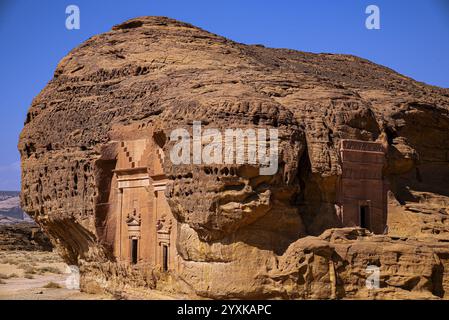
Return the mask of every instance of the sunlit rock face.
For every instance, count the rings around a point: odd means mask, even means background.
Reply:
[[[368,297],[389,298],[404,297],[447,298],[449,261],[449,219],[449,90],[425,85],[368,61],[348,55],[316,54],[240,44],[182,22],[160,17],[140,17],[116,26],[110,31],[93,37],[71,52],[59,63],[53,78],[31,104],[18,146],[22,161],[22,206],[45,230],[68,263],[81,266],[83,290],[120,290],[125,286],[153,288],[196,296],[215,298],[353,298]],[[170,139],[172,131],[183,128],[192,139],[194,122],[201,122],[202,130],[213,129],[224,132],[228,129],[276,130],[278,134],[278,169],[273,175],[262,175],[260,163],[202,163],[174,164],[170,155],[177,142]],[[365,287],[367,265],[380,267],[380,290],[373,292]],[[372,235],[359,225],[380,234],[387,230],[389,235]],[[362,207],[366,215],[363,219],[357,210]],[[354,158],[347,154],[353,151],[360,155]],[[370,187],[377,199],[371,199]]]

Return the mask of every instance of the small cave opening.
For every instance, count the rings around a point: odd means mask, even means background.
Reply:
[[[161,148],[163,148],[166,143],[167,139],[167,138],[164,132],[162,131],[158,131],[153,134],[153,139],[157,145]]]
[[[313,218],[309,211],[309,200],[307,195],[308,191],[311,186],[312,167],[307,145],[307,142],[302,155],[301,156],[298,163],[298,169],[297,174],[299,185],[299,191],[294,199],[294,205],[299,208],[299,213],[301,217],[304,224],[305,232],[309,235],[308,225],[312,224]]]
[[[311,163],[307,146],[306,144],[304,151],[299,160],[298,165],[298,178],[300,190],[295,199],[295,205],[301,205],[305,204],[306,200],[306,191],[307,185],[310,179],[311,173]]]
[[[387,140],[389,145],[391,145],[393,144],[393,140],[398,137],[398,135],[396,131],[393,128],[386,126],[385,129],[384,129],[387,136]]]
[[[297,178],[300,188],[294,199],[294,204],[297,208],[302,220],[304,227],[304,232],[308,235],[318,236],[328,229],[331,228],[341,227],[341,221],[336,208],[339,183],[339,177],[335,175],[327,176],[323,176],[319,173],[312,172],[312,161],[306,144],[305,149],[299,160],[298,165]]]

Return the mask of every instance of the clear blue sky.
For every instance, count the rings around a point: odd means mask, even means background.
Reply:
[[[278,0],[274,1],[254,0],[178,0],[70,0],[0,0],[0,73],[0,138],[1,146],[0,169],[0,190],[18,190],[20,183],[19,155],[16,149],[18,137],[29,106],[32,100],[51,78],[58,61],[72,49],[91,36],[108,30],[114,25],[133,17],[147,15],[162,15],[189,22],[210,31],[244,43],[289,48],[313,52],[325,52],[354,54],[387,66],[401,73],[427,83],[449,88],[449,0],[337,0]],[[65,27],[65,8],[71,4],[79,5],[81,13],[81,29],[69,31]],[[380,7],[381,30],[369,30],[365,28],[365,9],[370,3]]]

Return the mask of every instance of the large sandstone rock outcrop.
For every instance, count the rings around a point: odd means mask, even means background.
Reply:
[[[22,206],[46,231],[69,263],[81,266],[85,289],[98,279],[115,286],[125,283],[215,298],[269,298],[448,297],[449,221],[449,90],[422,84],[386,68],[353,56],[309,53],[244,45],[207,32],[188,24],[161,17],[142,17],[117,25],[109,32],[93,37],[74,50],[60,62],[51,81],[32,103],[19,142],[22,164]],[[177,247],[181,262],[178,274],[168,276],[152,272],[151,266],[129,267],[115,263],[111,247],[112,230],[108,229],[108,217],[103,209],[110,199],[110,187],[120,136],[137,139],[151,132],[167,158],[171,145],[165,140],[171,130],[191,124],[200,120],[205,128],[277,128],[279,132],[280,169],[275,176],[262,177],[251,166],[173,166],[166,160],[163,170],[170,180],[166,196],[177,223]],[[338,147],[342,138],[382,142],[387,150],[387,162],[384,173],[390,185],[389,223],[391,236],[372,236],[359,229],[328,229],[340,226],[335,210],[337,184],[341,169]],[[370,264],[381,266],[382,289],[373,293],[365,288],[365,267]],[[217,216],[217,203],[225,213]]]

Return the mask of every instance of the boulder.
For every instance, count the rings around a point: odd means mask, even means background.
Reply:
[[[113,27],[111,31],[94,36],[73,50],[58,64],[53,78],[31,104],[18,144],[22,167],[21,206],[48,234],[68,263],[81,266],[84,288],[98,288],[91,283],[98,280],[103,288],[126,285],[146,287],[211,298],[448,298],[449,228],[447,217],[449,204],[449,90],[420,83],[384,67],[354,56],[339,54],[316,54],[286,49],[275,49],[238,43],[185,23],[162,17],[139,17]],[[256,165],[177,165],[165,160],[161,168],[168,180],[165,196],[175,221],[178,270],[168,274],[148,265],[124,266],[114,255],[115,227],[111,224],[110,209],[113,205],[114,173],[121,141],[151,137],[155,147],[143,155],[168,159],[173,144],[168,138],[174,129],[190,127],[194,121],[201,121],[204,128],[224,130],[231,128],[277,129],[279,134],[279,171],[273,176],[259,176]],[[390,187],[388,211],[389,235],[375,235],[358,228],[343,229],[335,208],[339,181],[342,171],[339,147],[343,139],[376,142],[384,146],[386,155],[383,174]],[[367,290],[368,265],[380,268],[380,290]],[[156,145],[162,151],[155,156]]]

